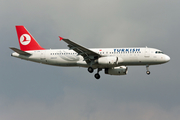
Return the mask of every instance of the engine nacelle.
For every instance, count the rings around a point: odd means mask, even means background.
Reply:
[[[122,66],[118,67],[110,68],[105,68],[105,74],[116,75],[126,75],[128,72],[128,67]]]
[[[101,57],[97,60],[98,64],[103,65],[109,65],[118,64],[118,57],[113,56],[109,56],[107,57]]]

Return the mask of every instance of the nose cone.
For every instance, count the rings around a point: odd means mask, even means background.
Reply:
[[[170,61],[170,58],[167,54],[165,57],[165,61],[168,62]]]

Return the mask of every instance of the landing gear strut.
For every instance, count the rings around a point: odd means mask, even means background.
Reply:
[[[146,74],[149,75],[150,75],[149,66],[150,65],[146,65],[146,71],[147,69]]]
[[[93,76],[97,79],[100,79],[99,71],[103,70],[100,68],[98,68],[97,73]]]

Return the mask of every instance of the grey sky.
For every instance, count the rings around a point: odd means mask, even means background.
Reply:
[[[178,51],[180,51],[179,44],[180,12],[180,0],[153,0],[149,1],[145,0],[93,0],[89,1],[79,0],[53,0],[49,1],[39,0],[18,0],[14,1],[10,0],[0,0],[0,14],[1,18],[0,29],[1,42],[0,47],[1,52],[0,67],[0,119],[5,120],[18,120],[22,119],[31,120],[43,119],[44,120],[55,119],[67,120],[71,119],[76,120],[107,120],[111,119],[136,120],[157,120],[162,119],[167,120],[171,119],[176,120],[180,120],[180,87],[179,63],[180,59]],[[24,25],[39,43],[43,48],[67,48],[66,43],[59,41],[58,36],[68,38],[84,46],[92,48],[101,47],[128,47],[137,46],[142,47],[146,46],[160,49],[171,57],[171,61],[166,64],[154,66],[150,66],[151,75],[147,76],[145,72],[146,70],[144,66],[136,67],[129,66],[129,73],[125,76],[114,76],[106,75],[100,71],[101,79],[97,81],[92,74],[89,74],[85,68],[71,68],[57,67],[39,64],[14,58],[9,55],[13,52],[8,47],[15,47],[19,48],[17,37],[15,29],[15,25]]]

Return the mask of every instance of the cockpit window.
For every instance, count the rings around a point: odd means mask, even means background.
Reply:
[[[163,52],[161,51],[157,51],[154,53],[159,54],[163,54]]]

